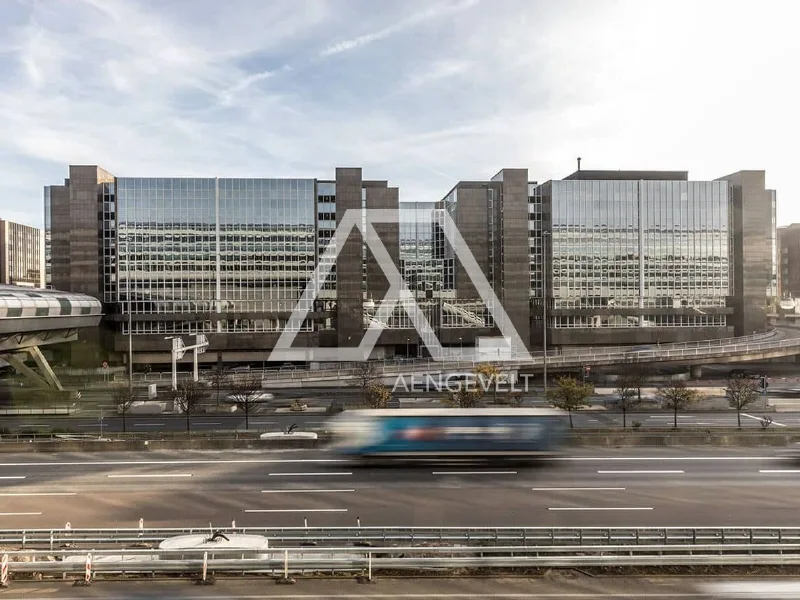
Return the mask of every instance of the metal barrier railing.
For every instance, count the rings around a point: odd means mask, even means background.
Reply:
[[[277,550],[273,548],[242,550],[204,548],[200,550],[158,550],[38,551],[9,551],[2,557],[7,569],[5,576],[24,573],[35,573],[52,576],[80,573],[87,584],[98,574],[149,573],[201,573],[204,580],[210,572],[238,574],[257,573],[288,576],[295,573],[329,571],[365,571],[369,580],[378,569],[417,571],[435,569],[476,568],[601,567],[614,566],[800,565],[800,544],[691,544],[667,546],[656,544],[633,546],[629,545],[571,546],[547,546],[375,547],[367,550],[342,547],[311,550],[306,547],[294,547]]]
[[[317,547],[355,547],[367,544],[385,547],[397,546],[418,547],[431,544],[453,546],[478,546],[559,547],[660,545],[665,546],[698,545],[763,544],[800,545],[800,527],[773,528],[763,527],[716,528],[712,527],[684,528],[680,527],[620,528],[595,527],[577,528],[519,527],[462,528],[456,527],[366,527],[220,527],[224,533],[259,535],[266,537],[271,547],[296,546],[313,543]],[[0,546],[16,546],[26,550],[56,550],[62,547],[83,545],[90,548],[120,548],[132,544],[156,544],[168,538],[186,535],[211,535],[210,527],[142,528],[113,528],[33,529],[0,530]]]

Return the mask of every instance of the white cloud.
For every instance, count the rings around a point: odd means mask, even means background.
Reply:
[[[411,74],[407,81],[405,86],[407,90],[413,90],[420,87],[464,74],[474,68],[475,63],[469,60],[453,59],[448,59],[444,60],[439,60],[430,65],[426,65],[416,72]]]
[[[364,34],[338,42],[322,50],[319,56],[326,57],[362,47],[431,20],[438,19],[475,6],[479,0],[467,0],[457,3],[437,4],[420,12],[414,13],[398,22],[369,33]]]
[[[29,3],[23,25],[0,33],[0,214],[28,215],[26,222],[41,223],[41,185],[61,182],[70,163],[98,164],[119,175],[331,176],[336,165],[364,165],[364,177],[386,179],[400,186],[402,200],[436,200],[459,179],[487,178],[503,167],[529,167],[531,177],[540,181],[569,174],[580,155],[586,168],[687,168],[693,178],[712,178],[743,168],[767,169],[768,184],[778,189],[780,222],[800,221],[794,147],[800,138],[794,58],[800,54],[800,44],[792,29],[794,5],[741,5],[733,2],[633,1],[540,3],[518,0],[430,4],[408,0],[406,18],[374,10],[361,14],[369,2],[232,2],[229,10],[212,0],[178,3],[84,0],[72,3]],[[352,23],[367,23],[372,32],[353,36]],[[358,51],[379,40],[381,52]],[[0,2],[0,24],[6,7]]]

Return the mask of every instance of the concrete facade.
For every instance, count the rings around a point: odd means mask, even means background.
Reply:
[[[45,267],[44,234],[41,229],[5,220],[0,219],[0,284],[26,286],[40,288],[45,288]]]

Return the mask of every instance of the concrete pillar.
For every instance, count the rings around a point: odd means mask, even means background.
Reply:
[[[700,379],[702,376],[702,367],[699,365],[695,365],[690,367],[690,375],[691,379]]]

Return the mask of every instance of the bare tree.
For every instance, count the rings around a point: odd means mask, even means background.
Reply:
[[[250,374],[240,379],[237,379],[231,386],[231,392],[228,398],[235,404],[238,409],[244,411],[245,417],[245,428],[249,430],[249,419],[251,408],[263,397],[262,383],[261,376],[256,374]]]
[[[126,381],[115,386],[113,392],[113,398],[122,419],[122,432],[126,434],[127,426],[127,415],[130,408],[135,400],[135,395],[132,388]]]
[[[626,419],[628,410],[638,405],[641,401],[640,393],[637,389],[638,381],[635,374],[631,373],[622,376],[616,389],[616,394],[619,400],[619,406],[623,416],[623,428],[627,427]]]
[[[572,377],[559,377],[556,382],[556,387],[547,391],[547,399],[550,404],[555,407],[568,412],[569,418],[570,428],[573,428],[572,412],[590,404],[588,400],[595,388],[589,383],[579,381]]]
[[[627,382],[627,386],[634,389],[636,392],[637,403],[642,403],[642,398],[641,391],[645,384],[647,375],[645,369],[640,365],[632,365],[629,370],[628,369],[624,375]]]
[[[479,405],[482,396],[475,389],[470,389],[466,386],[461,386],[456,389],[448,391],[446,395],[440,400],[444,405],[453,408],[473,408]]]
[[[752,378],[739,375],[734,375],[729,378],[726,390],[726,397],[730,407],[736,410],[738,428],[741,428],[741,412],[758,399],[760,395],[759,386],[758,382]]]
[[[666,407],[673,411],[674,417],[674,428],[677,429],[677,416],[679,411],[685,409],[698,400],[699,396],[696,390],[687,387],[683,381],[675,381],[670,385],[661,389],[659,395]]]
[[[492,390],[492,400],[495,405],[497,401],[498,384],[500,379],[501,373],[500,369],[493,364],[488,362],[479,364],[474,368],[473,372],[476,376],[478,380],[478,384],[483,390],[483,386],[490,386]]]
[[[190,379],[179,382],[177,389],[173,391],[173,400],[177,402],[180,411],[185,414],[186,422],[186,429],[187,433],[191,431],[191,415],[196,412],[198,408],[207,395],[207,391],[204,385],[200,382],[196,382]]]
[[[362,405],[367,406],[369,405],[371,389],[380,383],[380,377],[377,365],[373,362],[367,361],[358,363],[356,369],[356,373],[354,382],[354,386],[361,390],[362,400]]]
[[[392,397],[391,390],[386,386],[375,384],[371,384],[366,391],[366,401],[365,405],[369,408],[374,409],[383,409],[387,408]]]
[[[229,381],[230,375],[228,369],[225,368],[222,363],[218,363],[215,367],[209,374],[209,382],[215,391],[216,406],[219,407],[220,401],[220,391]]]

